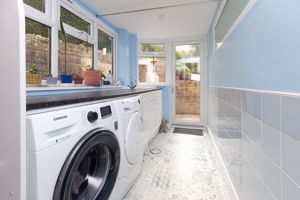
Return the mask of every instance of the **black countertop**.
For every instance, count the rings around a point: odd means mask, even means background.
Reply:
[[[65,93],[56,94],[44,92],[43,94],[35,96],[28,96],[27,94],[26,110],[29,111],[37,109],[41,109],[67,105],[86,102],[114,98],[135,95],[152,91],[159,90],[162,88],[140,88],[136,89],[124,88],[122,89],[103,90],[95,91],[84,91],[75,93],[71,93],[63,94]]]

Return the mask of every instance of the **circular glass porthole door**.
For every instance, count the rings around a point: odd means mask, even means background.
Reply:
[[[126,157],[128,161],[130,164],[134,164],[141,160],[143,156],[144,141],[145,133],[144,125],[141,113],[139,112],[135,112],[132,116],[128,124],[128,127],[126,132],[125,147],[125,151]]]
[[[96,129],[81,139],[73,149],[68,158],[65,162],[57,181],[54,193],[53,200],[104,200],[108,199],[116,180],[119,168],[120,158],[120,152],[118,142],[114,134],[108,131],[104,131],[100,129]]]

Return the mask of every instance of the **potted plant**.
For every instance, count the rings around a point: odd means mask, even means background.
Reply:
[[[101,74],[101,72],[97,70],[96,70],[89,65],[86,65],[85,67],[85,71],[83,73],[83,77],[84,81],[82,82],[86,85],[93,86],[100,86],[101,84],[100,80]]]
[[[64,40],[64,64],[65,62],[64,70],[64,74],[61,75],[61,83],[72,83],[73,79],[73,76],[71,74],[67,74],[67,35],[64,29],[63,23],[61,18],[60,21],[61,32],[63,36]]]
[[[76,72],[78,73],[73,73],[72,76],[73,74],[73,79],[75,84],[82,84],[83,80],[83,78],[80,73]]]
[[[54,75],[50,72],[52,71],[48,69],[48,71],[47,69],[44,73],[44,77],[46,77],[47,86],[48,85],[56,85],[57,83],[57,78],[52,76]]]
[[[37,69],[36,68],[36,64],[31,64],[31,65],[30,69],[26,72],[26,84],[41,84],[42,78],[42,74],[38,73]]]

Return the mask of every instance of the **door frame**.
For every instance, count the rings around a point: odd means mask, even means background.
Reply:
[[[179,126],[183,127],[187,126],[198,127],[206,127],[207,123],[207,99],[208,99],[207,95],[208,87],[207,89],[208,84],[208,80],[207,59],[207,40],[203,39],[199,39],[195,40],[187,40],[173,41],[171,47],[172,45],[172,51],[171,49],[172,54],[171,59],[171,78],[170,101],[170,114],[171,124],[174,126]],[[175,47],[181,45],[188,45],[195,44],[199,42],[200,48],[200,83],[201,81],[200,88],[200,123],[190,122],[176,121],[176,79],[175,75],[176,69],[176,62],[175,51],[176,53]]]

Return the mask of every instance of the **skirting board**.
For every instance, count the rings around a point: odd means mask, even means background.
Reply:
[[[225,163],[217,146],[213,135],[209,126],[207,126],[208,134],[209,134],[212,141],[214,147],[217,153],[218,158],[219,157],[218,161],[219,166],[222,166],[225,173],[224,174],[224,178],[226,185],[227,183],[228,189],[228,190],[231,200],[239,200],[239,198],[235,188],[233,184],[228,171],[226,167]]]

